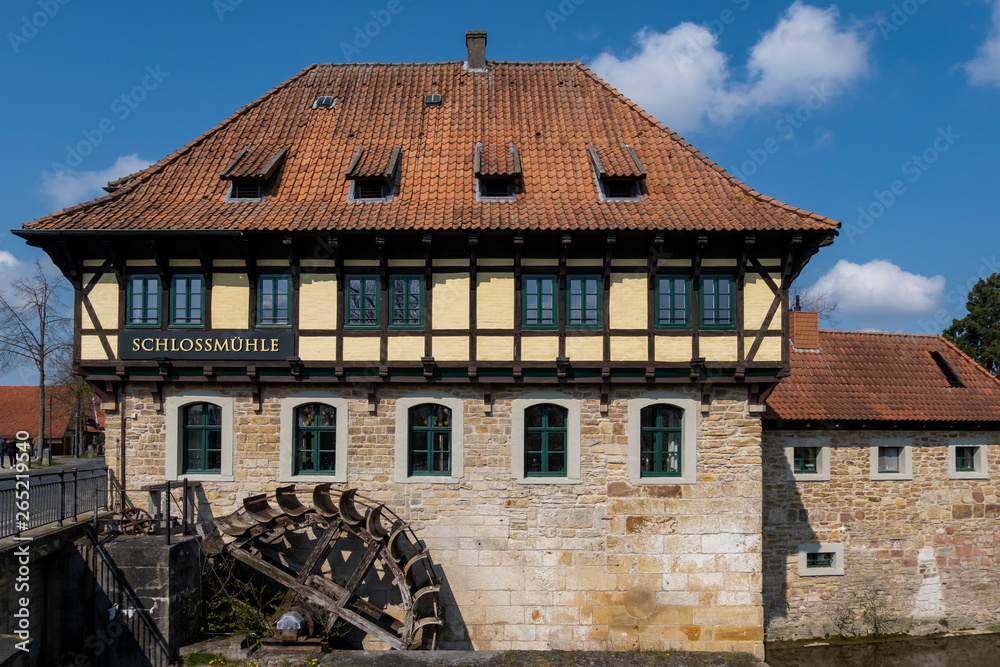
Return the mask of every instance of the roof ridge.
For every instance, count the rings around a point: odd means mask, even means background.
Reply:
[[[581,70],[610,91],[630,107],[655,126],[664,131],[683,148],[725,178],[733,185],[742,190],[748,195],[759,201],[770,204],[804,218],[811,218],[818,221],[836,223],[836,228],[840,228],[841,223],[824,216],[790,205],[758,192],[729,173],[723,168],[702,153],[676,132],[654,117],[617,89],[594,72],[580,61],[575,61]]]
[[[158,173],[211,136],[236,121],[251,109],[259,105],[319,66],[312,64],[268,91],[255,100],[243,106],[219,123],[183,146],[142,170],[112,182],[118,182],[131,177],[136,177],[109,194],[64,208],[22,224],[22,228],[69,214],[96,207],[106,202],[116,200],[132,192],[154,175]]]
[[[912,337],[931,338],[944,338],[939,334],[927,334],[903,332],[868,331],[848,330],[820,329],[819,333],[840,334],[852,334],[878,336]]]

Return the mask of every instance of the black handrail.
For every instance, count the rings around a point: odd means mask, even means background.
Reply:
[[[96,503],[105,508],[109,507],[107,465],[103,465],[71,470],[32,470],[25,474],[0,478],[0,484],[9,481],[13,488],[0,489],[0,537],[5,537],[54,523],[61,526],[68,516],[77,521],[77,510],[81,502],[84,508]],[[25,490],[27,490],[27,512],[24,511]]]

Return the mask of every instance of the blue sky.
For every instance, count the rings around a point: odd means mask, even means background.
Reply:
[[[994,205],[1000,93],[1000,0],[841,1],[836,4],[761,0],[641,1],[562,0],[494,3],[377,0],[349,3],[246,0],[186,0],[168,3],[66,0],[6,0],[0,9],[0,51],[6,94],[0,113],[0,181],[5,192],[0,231],[100,193],[99,185],[167,155],[311,63],[355,61],[409,62],[465,59],[464,31],[487,29],[489,60],[581,60],[722,166],[765,194],[845,223],[837,242],[814,258],[799,283],[838,299],[837,328],[867,328],[937,333],[963,312],[966,294],[977,278],[1000,270],[1000,218]],[[0,288],[38,254],[5,231],[0,232]]]

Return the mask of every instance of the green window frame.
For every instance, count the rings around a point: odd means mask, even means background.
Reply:
[[[292,323],[292,280],[291,276],[283,274],[261,275],[258,279],[257,302],[257,326],[262,327],[290,327]]]
[[[955,468],[956,472],[977,472],[976,467],[976,455],[978,452],[978,446],[957,446],[955,450]]]
[[[691,323],[690,314],[690,277],[682,275],[656,275],[654,300],[655,318],[655,327],[660,328],[681,328],[690,327]]]
[[[182,412],[183,454],[183,471],[186,475],[190,473],[207,474],[221,474],[222,456],[222,407],[211,403],[198,403],[184,407]]]
[[[700,312],[700,324],[703,329],[735,329],[735,297],[735,278],[731,275],[716,275],[705,275],[701,277]]]
[[[380,294],[381,288],[379,275],[351,275],[346,277],[345,298],[345,314],[344,321],[345,327],[354,328],[378,328],[380,324]]]
[[[205,298],[206,294],[204,277],[200,275],[177,275],[172,278],[170,307],[171,327],[205,327]]]
[[[295,413],[295,474],[336,474],[336,424],[337,416],[335,407],[320,402],[297,406]]]
[[[389,294],[390,307],[389,320],[389,327],[394,328],[422,328],[424,324],[424,303],[425,285],[424,276],[420,275],[390,275]]]
[[[128,278],[127,326],[148,328],[160,326],[160,309],[161,291],[159,275],[133,275]]]
[[[640,477],[682,477],[683,410],[677,406],[666,404],[654,404],[640,410]]]
[[[526,329],[553,329],[558,327],[558,283],[555,275],[529,275],[522,277],[522,327]]]
[[[566,328],[599,328],[602,323],[602,280],[600,275],[567,275],[566,280]]]
[[[524,477],[566,477],[568,469],[568,409],[552,404],[539,404],[527,407],[524,411]]]
[[[413,476],[434,476],[451,474],[452,448],[452,410],[442,405],[429,403],[410,408],[408,442],[408,475]]]
[[[819,447],[793,447],[793,472],[797,474],[817,474],[820,472],[819,467]]]
[[[834,552],[814,552],[806,554],[806,569],[826,569],[833,568],[835,564],[835,556]]]

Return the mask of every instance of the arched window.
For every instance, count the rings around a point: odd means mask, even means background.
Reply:
[[[318,403],[311,403],[295,408],[295,474],[327,474],[336,472],[336,409],[329,405]]]
[[[524,411],[524,447],[525,477],[564,477],[567,473],[567,408],[549,404],[539,404],[527,407]]]
[[[184,455],[183,460],[183,473],[221,473],[222,459],[222,411],[220,406],[209,403],[197,403],[183,407],[182,422]]]
[[[409,460],[408,467],[411,476],[449,474],[451,470],[452,411],[445,406],[433,404],[424,404],[413,407],[410,411],[408,456]]]
[[[645,477],[670,476],[681,476],[682,472],[681,447],[682,439],[682,423],[683,411],[675,406],[664,404],[654,404],[642,409],[640,413],[640,476]]]

